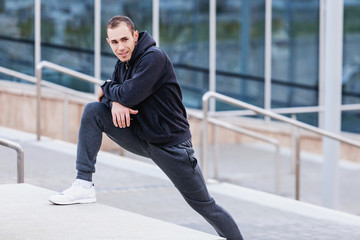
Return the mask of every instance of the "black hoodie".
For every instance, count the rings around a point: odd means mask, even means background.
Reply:
[[[163,146],[171,146],[185,141],[191,138],[191,134],[189,128],[189,124],[186,118],[186,111],[182,101],[182,94],[171,61],[164,51],[155,46],[155,40],[146,32],[140,32],[138,41],[129,62],[122,62],[118,60],[111,78],[111,82],[106,83],[103,87],[104,97],[102,101],[111,107],[110,101],[114,101],[139,112],[135,115],[131,115],[132,120],[130,126],[138,137],[153,144]]]

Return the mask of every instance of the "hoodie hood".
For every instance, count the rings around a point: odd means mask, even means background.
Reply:
[[[156,46],[156,43],[152,36],[146,31],[144,31],[139,33],[138,43],[137,43],[133,52],[131,58],[128,63],[131,65],[150,47],[152,46]]]

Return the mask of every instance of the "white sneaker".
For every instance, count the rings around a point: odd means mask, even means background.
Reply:
[[[49,197],[49,201],[54,204],[63,205],[77,204],[84,203],[92,203],[96,202],[96,196],[95,187],[93,186],[89,189],[87,189],[81,186],[80,185],[78,181],[75,181],[70,188],[66,189],[62,193]]]

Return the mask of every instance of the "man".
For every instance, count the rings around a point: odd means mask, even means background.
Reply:
[[[123,16],[115,16],[107,23],[107,41],[118,60],[111,78],[101,86],[98,92],[98,102],[87,104],[83,112],[78,139],[76,166],[78,172],[76,180],[73,185],[62,193],[48,198],[51,203],[64,205],[69,204],[96,202],[95,188],[92,182],[92,175],[95,171],[96,157],[101,145],[103,131],[115,142],[129,151],[139,155],[151,158],[164,172],[174,184],[191,207],[204,217],[215,229],[220,235],[229,239],[243,239],[234,219],[210,197],[192,148],[191,135],[185,109],[182,103],[182,94],[171,62],[167,55],[159,48],[155,46],[155,40],[146,32],[136,32],[133,22],[128,18]]]

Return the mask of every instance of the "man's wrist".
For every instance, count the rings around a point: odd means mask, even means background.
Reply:
[[[100,87],[103,88],[106,84],[107,83],[112,81],[109,79],[105,81],[103,81],[101,82]]]

